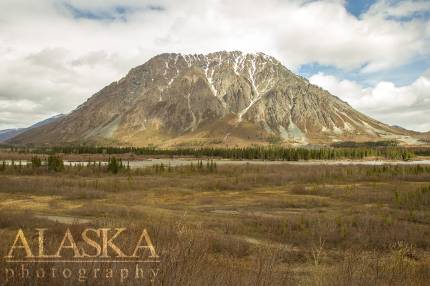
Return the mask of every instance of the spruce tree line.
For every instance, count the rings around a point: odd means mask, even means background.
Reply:
[[[62,146],[60,147],[54,147],[26,148],[18,149],[14,147],[17,152],[40,154],[101,154],[114,155],[127,154],[178,157],[215,158],[222,158],[238,160],[283,160],[288,161],[311,160],[363,159],[373,157],[395,160],[409,160],[417,156],[430,156],[430,148],[421,148],[385,147],[348,147],[302,148],[290,148],[275,146],[261,147],[257,146],[251,147],[221,148],[217,147],[199,148],[191,148],[161,149],[153,147],[109,147],[87,146]]]

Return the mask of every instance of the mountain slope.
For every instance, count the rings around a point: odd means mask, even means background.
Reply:
[[[47,124],[51,123],[59,119],[64,116],[66,115],[62,114],[59,114],[54,116],[36,123],[30,126],[31,127],[22,128],[8,129],[4,130],[0,130],[0,143],[8,140],[13,138],[18,135],[24,132],[34,128],[40,127]]]
[[[24,132],[25,128],[17,128],[15,129],[10,129],[0,130],[0,143],[10,139],[14,137],[23,132]]]
[[[122,79],[107,86],[93,96],[71,113],[60,120],[44,126],[27,131],[12,139],[12,143],[54,144],[63,143],[97,143],[140,146],[154,144],[162,146],[203,145],[237,145],[266,144],[272,142],[283,142],[287,144],[330,143],[338,141],[356,141],[398,139],[408,143],[414,143],[413,133],[378,122],[356,111],[343,101],[288,70],[275,58],[262,54],[248,54],[237,52],[220,52],[203,55],[162,54],[133,69]]]

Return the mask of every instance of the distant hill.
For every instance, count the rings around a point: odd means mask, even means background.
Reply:
[[[59,114],[54,116],[36,123],[26,128],[22,128],[10,129],[0,130],[0,143],[1,143],[13,138],[18,135],[26,131],[30,130],[34,128],[40,127],[53,122],[65,116],[64,114]]]
[[[21,133],[25,131],[27,129],[23,128],[18,128],[16,129],[10,129],[0,130],[0,143],[12,138]]]

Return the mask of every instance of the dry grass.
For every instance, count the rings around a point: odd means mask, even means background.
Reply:
[[[0,232],[3,238],[0,243],[1,252],[8,247],[17,228],[32,229],[38,226],[51,227],[60,238],[65,225],[47,220],[46,216],[51,215],[89,219],[92,227],[128,226],[133,229],[148,228],[162,260],[155,285],[427,285],[430,278],[430,212],[427,189],[430,184],[430,171],[411,166],[383,168],[360,166],[251,166],[219,166],[217,172],[202,172],[183,167],[169,172],[155,173],[152,168],[121,173],[116,175],[89,169],[68,169],[62,173],[35,172],[29,169],[7,170],[0,174]],[[87,281],[92,285],[107,285],[108,281]],[[72,226],[78,230],[86,224]],[[120,280],[108,282],[118,286]],[[150,285],[149,280],[138,285]],[[25,282],[15,281],[15,286]],[[55,286],[55,280],[48,283]]]

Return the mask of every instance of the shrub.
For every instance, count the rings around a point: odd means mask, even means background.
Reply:
[[[54,155],[52,155],[48,157],[48,170],[50,171],[59,172],[64,170],[64,165],[63,161],[61,157]]]
[[[114,157],[110,158],[109,158],[108,162],[108,166],[107,167],[108,171],[113,173],[115,174],[119,172],[120,170],[124,168],[123,164],[121,159],[119,159],[119,160]]]
[[[39,168],[42,164],[42,162],[40,158],[36,156],[35,156],[31,158],[31,166],[34,168]]]
[[[403,208],[411,210],[415,210],[430,206],[430,186],[426,187],[424,187],[417,190],[413,192],[400,192],[396,191],[395,194],[394,200],[396,204],[399,208]]]

